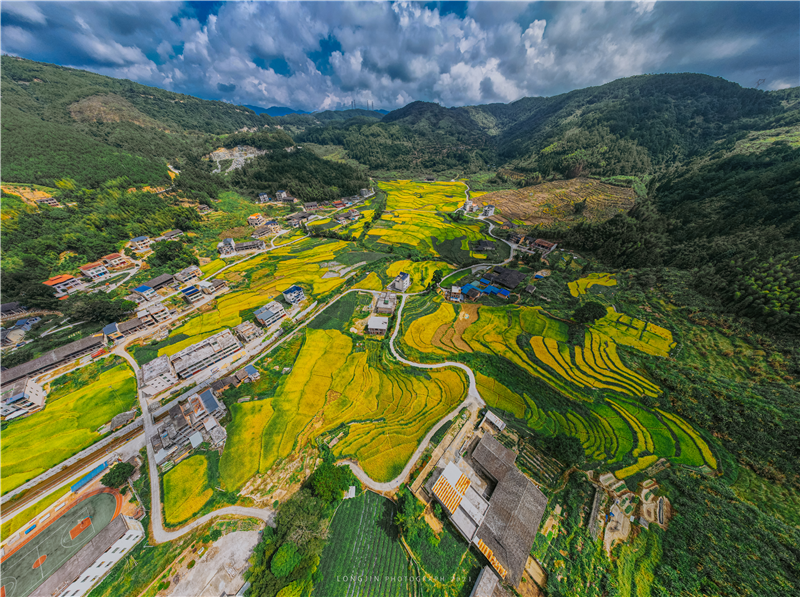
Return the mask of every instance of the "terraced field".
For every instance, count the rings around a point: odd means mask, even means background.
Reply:
[[[614,274],[602,273],[592,273],[586,277],[567,283],[571,294],[574,298],[587,293],[590,288],[595,285],[608,286],[612,286],[616,285],[616,279]]]
[[[582,220],[597,221],[604,221],[631,208],[634,202],[635,194],[633,189],[606,184],[597,180],[582,178],[549,182],[519,189],[490,192],[481,197],[481,202],[494,204],[500,213],[497,219],[528,225],[547,224],[557,221],[566,222]],[[585,201],[585,207],[580,215],[575,209],[575,205]]]
[[[376,481],[389,481],[400,472],[428,430],[466,396],[466,378],[456,369],[434,370],[425,375],[416,375],[416,371],[387,362],[382,356],[381,343],[370,340],[355,342],[353,338],[337,330],[323,329],[305,329],[304,342],[290,374],[283,378],[273,398],[235,406],[227,445],[220,464],[223,483],[228,490],[237,488],[255,473],[268,471],[278,459],[288,456],[295,447],[326,431],[348,424],[348,434],[333,449],[337,457],[356,459],[368,475]]]
[[[669,353],[676,345],[671,332],[663,327],[618,313],[612,307],[608,307],[606,316],[596,322],[593,326],[593,333],[600,334],[618,344],[624,345],[654,356],[667,357]]]
[[[466,196],[466,185],[461,182],[449,182],[421,183],[408,180],[399,180],[390,182],[380,182],[379,187],[387,193],[387,202],[386,209],[391,210],[439,211],[452,212],[465,202]]]
[[[380,183],[380,187],[388,194],[386,210],[378,221],[374,222],[367,234],[368,239],[379,247],[390,245],[411,247],[424,254],[456,264],[474,263],[476,258],[465,245],[468,241],[494,240],[483,232],[483,225],[474,220],[451,221],[446,214],[452,213],[465,199],[466,186],[462,183],[446,183],[424,184],[405,181],[399,181],[392,183]]]
[[[601,320],[595,328],[586,332],[583,345],[573,346],[567,342],[567,325],[544,314],[540,307],[493,307],[470,304],[457,305],[426,299],[410,299],[403,313],[401,348],[411,357],[428,361],[459,360],[468,364],[479,354],[497,357],[514,365],[523,379],[514,379],[509,375],[493,378],[476,368],[478,389],[489,405],[507,412],[539,432],[552,434],[561,431],[580,440],[588,457],[617,464],[629,453],[639,460],[617,472],[621,479],[642,470],[661,457],[683,464],[717,470],[717,461],[706,441],[680,417],[644,407],[636,400],[646,396],[656,397],[661,391],[659,386],[624,364],[615,338],[607,335],[612,324]],[[569,400],[565,403],[546,398],[529,389],[531,378],[539,380]],[[659,327],[657,349],[666,350],[669,331]],[[651,325],[614,313],[615,317],[626,317],[623,326],[639,324],[639,331]],[[640,341],[647,351],[654,351],[653,345]],[[619,342],[637,348],[637,343]]]

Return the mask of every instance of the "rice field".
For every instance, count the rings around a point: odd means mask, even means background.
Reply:
[[[449,182],[421,183],[408,180],[397,180],[390,182],[380,182],[378,186],[387,193],[387,202],[386,209],[391,210],[439,211],[452,212],[465,202],[467,186],[462,182]]]
[[[227,490],[236,489],[253,474],[269,470],[278,459],[287,457],[294,448],[315,436],[344,424],[349,424],[349,434],[334,447],[335,456],[354,458],[372,479],[387,482],[400,472],[430,427],[463,400],[467,389],[465,377],[456,369],[433,370],[424,375],[416,375],[405,368],[388,364],[381,359],[381,344],[367,340],[357,351],[352,338],[337,330],[305,329],[303,344],[290,374],[283,378],[272,399],[234,405],[228,441],[221,462],[221,477]]]
[[[413,262],[409,260],[400,260],[392,263],[386,268],[386,273],[389,278],[394,278],[401,272],[406,272],[412,277],[412,284],[406,292],[413,293],[423,291],[431,282],[434,272],[440,270],[444,278],[453,268],[443,261],[433,261]]]
[[[175,525],[187,520],[199,511],[208,501],[212,497],[213,491],[208,485],[208,461],[204,455],[194,455],[180,462],[163,476],[164,492],[164,512],[165,520],[168,525]]]
[[[607,316],[595,322],[592,327],[593,333],[600,334],[620,345],[624,345],[654,356],[667,357],[676,344],[669,330],[651,323],[616,312],[612,307],[607,307]]]
[[[586,294],[591,287],[595,285],[608,286],[613,286],[617,284],[615,274],[601,273],[592,273],[586,277],[568,283],[570,293],[573,297],[577,297],[580,295]]]
[[[432,355],[430,362],[447,359],[465,361],[467,355],[477,353],[499,357],[514,364],[526,374],[543,382],[574,403],[574,407],[555,406],[547,401],[537,400],[536,392],[514,391],[497,380],[476,369],[476,382],[481,394],[490,406],[507,412],[543,433],[563,432],[580,440],[588,457],[615,464],[629,453],[638,458],[637,463],[646,468],[651,456],[668,458],[674,462],[696,467],[717,468],[717,462],[707,442],[682,418],[644,407],[636,400],[646,397],[657,397],[661,391],[657,385],[625,364],[614,339],[593,329],[586,331],[583,346],[567,343],[567,325],[550,317],[538,307],[492,307],[466,303],[459,305],[425,299],[411,299],[404,310],[402,325],[402,342],[413,354]],[[637,470],[628,466],[620,475],[634,474]]]
[[[370,272],[366,277],[366,278],[356,283],[353,287],[357,289],[381,291],[384,287],[383,281],[381,279],[375,272]]]
[[[7,492],[55,466],[98,441],[104,437],[96,431],[119,413],[133,409],[137,404],[135,375],[127,363],[123,362],[99,374],[94,381],[76,388],[70,380],[78,380],[84,371],[78,370],[65,375],[67,383],[55,387],[47,397],[45,409],[23,418],[11,421],[2,433],[2,462],[0,466],[3,481],[2,492]]]

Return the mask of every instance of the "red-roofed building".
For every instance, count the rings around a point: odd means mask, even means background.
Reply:
[[[77,291],[83,289],[83,284],[74,277],[68,274],[56,275],[43,283],[53,288],[57,297],[60,298]]]
[[[93,262],[80,266],[79,268],[84,275],[94,280],[100,279],[109,275],[108,270],[102,262]]]
[[[113,268],[118,268],[126,266],[130,263],[129,259],[126,256],[119,253],[113,253],[102,257],[102,261],[106,264],[106,267]]]

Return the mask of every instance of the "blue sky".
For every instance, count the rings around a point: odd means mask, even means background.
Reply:
[[[513,101],[526,96],[549,96],[642,73],[697,72],[722,77],[751,88],[762,78],[761,88],[776,89],[800,85],[800,2],[431,2],[423,3],[401,2],[2,2],[2,52],[82,69],[206,98],[260,106],[282,105],[307,110],[334,109],[355,102],[391,110],[415,100],[435,101],[447,106]]]

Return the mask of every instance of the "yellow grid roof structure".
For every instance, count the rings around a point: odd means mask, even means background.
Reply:
[[[444,477],[442,474],[432,488],[433,492],[436,496],[444,505],[451,514],[455,512],[463,498],[462,494],[457,492]]]
[[[478,539],[477,546],[481,552],[485,555],[491,564],[501,577],[505,579],[507,572],[506,570],[495,557],[492,551],[483,541],[484,540]]]

